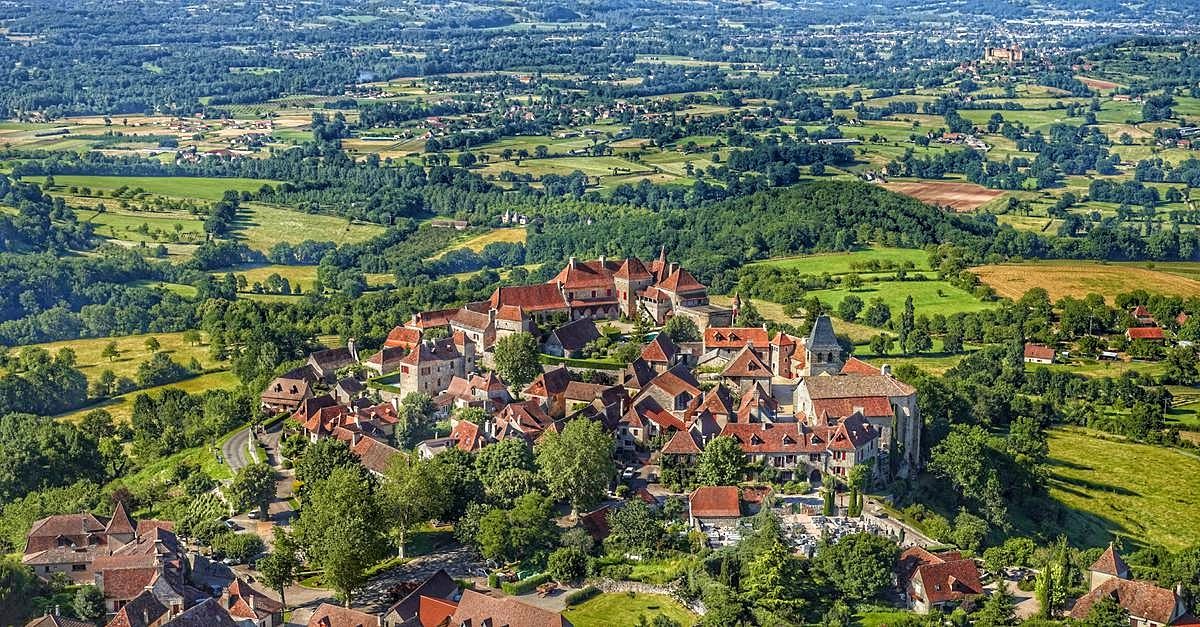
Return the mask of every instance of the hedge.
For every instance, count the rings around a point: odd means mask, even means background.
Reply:
[[[590,585],[568,594],[564,598],[565,605],[569,607],[582,603],[600,594],[600,589],[592,585]]]
[[[501,583],[501,588],[503,592],[511,596],[516,596],[528,593],[532,591],[542,584],[551,580],[550,573],[541,573],[516,582],[505,582]]]

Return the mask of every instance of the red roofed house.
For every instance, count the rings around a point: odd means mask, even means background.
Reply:
[[[399,348],[409,352],[418,345],[422,338],[422,329],[408,326],[397,326],[388,334],[383,346],[385,348]]]
[[[1148,308],[1142,305],[1138,305],[1131,310],[1131,314],[1139,325],[1146,326],[1151,326],[1156,324],[1153,315],[1149,312]]]
[[[391,606],[384,615],[382,623],[388,627],[422,627],[442,625],[444,620],[452,614],[462,593],[456,581],[448,575],[444,569],[440,569],[412,589],[400,600]]]
[[[1131,327],[1126,330],[1126,338],[1131,341],[1142,340],[1153,342],[1163,342],[1166,336],[1160,327],[1149,326],[1151,327]]]
[[[93,563],[138,538],[137,530],[127,514],[123,504],[119,503],[111,519],[103,520],[90,513],[59,515],[47,517],[34,522],[28,533],[22,563],[30,567],[37,576],[48,580],[56,573],[62,573],[77,583],[89,583],[93,578]]]
[[[566,393],[570,382],[570,375],[566,366],[558,366],[545,371],[531,382],[523,392],[524,397],[539,402],[544,410],[551,416],[555,418],[565,417],[566,411]]]
[[[689,525],[693,527],[706,526],[733,526],[741,515],[739,491],[736,486],[701,486],[694,491],[688,496],[689,514]]]
[[[704,330],[703,342],[705,354],[713,353],[726,359],[730,359],[749,345],[761,358],[768,353],[770,346],[770,336],[764,325],[763,327],[710,327]]]
[[[770,367],[759,356],[753,349],[752,345],[747,344],[731,359],[726,367],[721,373],[721,377],[725,379],[734,387],[744,392],[762,386],[769,388],[774,375]]]
[[[542,627],[574,627],[571,622],[557,613],[520,602],[510,597],[496,598],[468,589],[463,592],[453,613],[450,617],[448,625],[456,627]],[[314,627],[310,621],[309,627]]]
[[[95,627],[95,623],[81,621],[64,617],[58,614],[56,609],[56,613],[52,614],[46,614],[27,623],[24,627]]]
[[[380,627],[384,624],[379,617],[363,612],[326,603],[322,603],[314,612],[307,623],[307,627]]]
[[[310,398],[312,394],[311,386],[314,376],[308,365],[290,371],[273,380],[261,394],[260,399],[261,407],[269,412],[284,411],[294,411],[304,399]]]
[[[283,607],[281,603],[256,590],[243,581],[236,579],[224,591],[219,601],[220,606],[226,610],[230,617],[246,627],[275,627],[283,624]]]
[[[400,374],[399,389],[401,398],[416,391],[434,397],[445,391],[454,377],[464,378],[470,373],[475,371],[475,356],[476,344],[465,338],[462,334],[457,333],[450,337],[431,341],[422,341],[420,345],[401,360],[398,370]]]
[[[1183,597],[1176,591],[1160,587],[1145,581],[1130,580],[1130,570],[1111,545],[1089,569],[1090,592],[1078,599],[1068,615],[1075,620],[1084,620],[1094,604],[1105,597],[1111,598],[1129,613],[1131,627],[1162,627],[1168,625],[1195,625],[1199,621],[1187,611]]]
[[[1056,353],[1053,348],[1042,345],[1026,343],[1024,347],[1023,361],[1026,363],[1045,364],[1052,364]]]
[[[898,581],[910,608],[919,613],[926,613],[936,608],[956,605],[965,600],[983,595],[984,591],[977,566],[973,560],[963,558],[959,553],[951,551],[934,554],[920,547],[912,547],[901,553],[897,566]]]

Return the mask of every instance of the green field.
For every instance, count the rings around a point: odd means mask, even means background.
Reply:
[[[145,348],[146,338],[155,337],[160,345],[160,351],[165,352],[175,361],[186,365],[195,357],[205,369],[218,368],[218,363],[209,357],[206,338],[202,333],[202,343],[194,347],[183,341],[183,333],[152,333],[136,335],[73,340],[31,345],[49,351],[52,355],[62,348],[69,348],[75,351],[77,366],[90,380],[96,378],[102,371],[111,369],[118,377],[125,376],[135,379],[138,366],[150,358],[152,353]],[[105,347],[114,340],[121,354],[111,361],[100,355]],[[13,347],[13,352],[19,352],[22,347]]]
[[[945,281],[930,280],[926,281],[889,281],[867,282],[860,288],[852,292],[843,288],[808,291],[805,297],[817,297],[824,303],[834,308],[847,296],[852,293],[869,305],[875,298],[880,298],[890,307],[893,317],[898,317],[902,311],[907,297],[912,295],[915,313],[928,315],[939,314],[948,315],[961,312],[972,312],[992,308],[993,304],[982,301],[967,292]]]
[[[226,190],[249,191],[256,191],[263,185],[274,185],[279,181],[239,178],[168,177],[96,176],[73,175],[55,175],[55,192],[62,192],[71,186],[92,188],[93,192],[114,190],[124,186],[143,189],[147,193],[166,197],[195,199],[213,201],[220,200]],[[23,179],[31,182],[44,183],[44,177],[27,177]]]
[[[1064,529],[1073,543],[1084,546],[1103,546],[1117,533],[1133,543],[1159,544],[1173,551],[1200,543],[1200,460],[1192,454],[1162,447],[1117,441],[1113,437],[1081,429],[1054,429],[1049,432],[1050,458],[1050,495],[1074,510],[1068,517]]]
[[[86,413],[96,409],[104,409],[112,415],[115,422],[128,422],[131,417],[134,398],[139,394],[145,393],[153,396],[159,394],[164,390],[170,388],[177,388],[189,393],[200,393],[214,389],[232,389],[238,385],[238,378],[230,371],[219,371],[198,376],[193,378],[162,386],[134,391],[82,409],[58,416],[58,418],[73,422],[81,420]]]
[[[671,598],[661,595],[626,593],[609,593],[600,595],[583,603],[565,610],[562,615],[578,627],[633,627],[639,624],[639,616],[644,616],[648,622],[657,615],[662,615],[684,626],[695,625],[696,616]]]
[[[384,226],[356,221],[341,217],[319,214],[310,214],[258,203],[245,204],[234,226],[234,235],[256,250],[266,251],[279,242],[299,243],[305,240],[331,241],[338,245],[364,241],[380,234],[386,230]]]
[[[264,284],[270,275],[277,274],[282,278],[286,278],[293,289],[299,284],[304,294],[311,291],[317,278],[317,266],[291,265],[265,265],[259,266],[236,268],[227,268],[212,270],[211,274],[219,276],[231,273],[237,276],[244,276],[248,284],[246,292],[251,291],[255,282]],[[385,284],[393,280],[392,275],[382,274],[366,274],[368,286],[377,286]],[[282,295],[254,294],[247,294],[254,296],[284,296]]]
[[[852,272],[867,273],[862,269],[854,269],[854,264],[862,265],[874,259],[882,263],[902,264],[910,261],[917,270],[929,270],[929,256],[925,251],[918,249],[909,249],[881,247],[843,253],[829,253],[774,259],[753,264],[776,267],[805,274],[822,274],[839,275]]]

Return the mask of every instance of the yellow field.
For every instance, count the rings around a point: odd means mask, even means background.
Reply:
[[[150,337],[155,337],[161,346],[160,350],[169,354],[176,362],[187,365],[194,356],[205,369],[218,367],[218,362],[209,359],[206,337],[202,332],[202,343],[196,347],[183,342],[183,333],[152,333],[148,334],[63,341],[33,345],[46,350],[53,354],[63,347],[75,350],[78,368],[92,381],[105,370],[110,368],[118,377],[125,376],[135,379],[138,366],[150,358],[151,354],[145,347],[145,340]],[[112,361],[100,355],[110,341],[116,341],[120,355]],[[19,352],[22,347],[13,347],[12,352]]]
[[[514,227],[512,228],[502,228],[496,229],[470,239],[460,244],[456,244],[449,247],[451,249],[467,248],[475,252],[479,252],[488,244],[496,242],[517,243],[525,243],[527,235],[525,228],[521,227]]]
[[[862,343],[879,334],[879,330],[863,325],[840,320],[836,320],[834,326],[837,333],[847,335],[854,343]],[[783,312],[783,306],[777,303],[755,299],[752,304],[765,319],[776,322],[795,325],[802,321],[798,318],[790,317]],[[709,300],[715,305],[727,307],[731,305],[732,298],[728,296],[712,295]]]
[[[1094,262],[1046,261],[984,266],[971,269],[984,283],[994,288],[999,295],[1016,299],[1033,287],[1043,287],[1054,301],[1064,296],[1081,297],[1091,293],[1098,293],[1110,299],[1117,294],[1138,289],[1187,297],[1200,295],[1200,281],[1170,273],[1132,265],[1111,265]]]
[[[380,225],[356,222],[341,217],[311,214],[250,202],[240,214],[235,226],[237,236],[253,249],[266,251],[279,242],[299,243],[305,240],[331,241],[339,245],[364,241],[382,233],[386,228]]]
[[[59,419],[77,423],[89,412],[98,409],[103,409],[109,412],[116,423],[128,422],[131,418],[134,401],[137,395],[145,393],[154,396],[169,388],[178,388],[193,395],[214,389],[232,389],[238,385],[238,378],[230,371],[217,371],[167,385],[134,391],[82,409],[58,416]]]

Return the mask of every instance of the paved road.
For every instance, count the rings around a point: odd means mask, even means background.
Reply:
[[[232,473],[236,473],[242,468],[255,462],[248,451],[249,441],[252,430],[248,427],[237,432],[224,443],[222,447],[222,454],[225,460]]]

